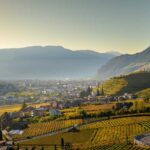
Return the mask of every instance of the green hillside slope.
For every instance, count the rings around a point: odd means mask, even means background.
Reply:
[[[118,76],[122,75],[126,75],[133,72],[147,70],[145,71],[150,71],[150,47],[148,47],[148,48],[141,52],[134,54],[131,55],[127,54],[116,57],[115,57],[109,61],[100,68],[96,77],[96,78],[100,80],[109,79],[109,78]]]
[[[131,74],[124,76],[123,76],[112,78],[111,79],[104,82],[103,85],[104,93],[108,95],[119,95],[125,93],[125,92],[130,93],[136,93],[140,91],[145,89],[150,88],[150,72],[138,72],[136,73]],[[98,88],[101,90],[102,86],[101,84]]]
[[[146,88],[148,89],[145,89],[141,91],[136,93],[137,96],[145,99],[150,99],[150,88]]]

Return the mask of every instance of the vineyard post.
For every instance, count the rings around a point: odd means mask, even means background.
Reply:
[[[54,150],[57,150],[57,148],[55,144],[54,146]]]
[[[128,145],[129,144],[128,141],[128,136],[126,134],[126,144]]]
[[[61,146],[62,150],[64,150],[64,140],[65,139],[61,138]]]
[[[17,150],[19,150],[20,149],[19,142],[17,145]]]

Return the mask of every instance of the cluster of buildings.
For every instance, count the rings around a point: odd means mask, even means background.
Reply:
[[[138,147],[148,148],[149,150],[150,146],[150,133],[144,133],[146,134],[137,135],[134,139],[134,144],[140,146]]]
[[[37,108],[35,107],[29,106],[22,110],[18,112],[19,116],[19,117],[23,118],[26,117],[24,118],[38,116],[40,117],[48,115],[52,115],[59,116],[62,114],[60,110],[52,107],[49,106],[51,105],[43,105],[45,106],[41,106]]]
[[[6,105],[17,103],[22,103],[23,101],[30,102],[41,102],[45,101],[49,102],[61,100],[63,101],[66,100],[75,99],[80,97],[80,92],[86,89],[89,85],[93,87],[97,86],[97,82],[92,80],[87,81],[67,80],[63,80],[65,81],[59,80],[61,81],[53,80],[48,81],[32,80],[27,80],[23,81],[17,81],[11,82],[11,85],[15,85],[16,89],[15,91],[6,84],[10,84],[9,82],[4,84],[3,88],[0,89],[0,105],[3,105],[8,104]],[[28,94],[24,95],[21,94],[21,92],[29,93],[33,93],[34,94],[29,96]],[[11,94],[12,92],[16,92],[15,94]]]
[[[97,102],[101,104],[104,104],[112,102],[116,102],[126,100],[133,99],[137,99],[136,95],[128,93],[124,93],[123,95],[119,96],[112,96],[106,95],[108,96],[103,96],[89,95],[87,98],[87,102],[91,103],[95,103],[93,102],[97,103]]]

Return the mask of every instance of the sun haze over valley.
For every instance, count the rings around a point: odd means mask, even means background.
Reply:
[[[150,16],[150,0],[0,0],[0,150],[150,150]]]

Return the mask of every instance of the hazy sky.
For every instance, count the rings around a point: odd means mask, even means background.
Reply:
[[[79,49],[92,49],[101,52],[115,50],[122,52],[129,53],[133,53],[142,50],[150,45],[150,0],[0,0],[0,48],[19,47],[29,46],[34,45],[60,45],[74,50]]]

